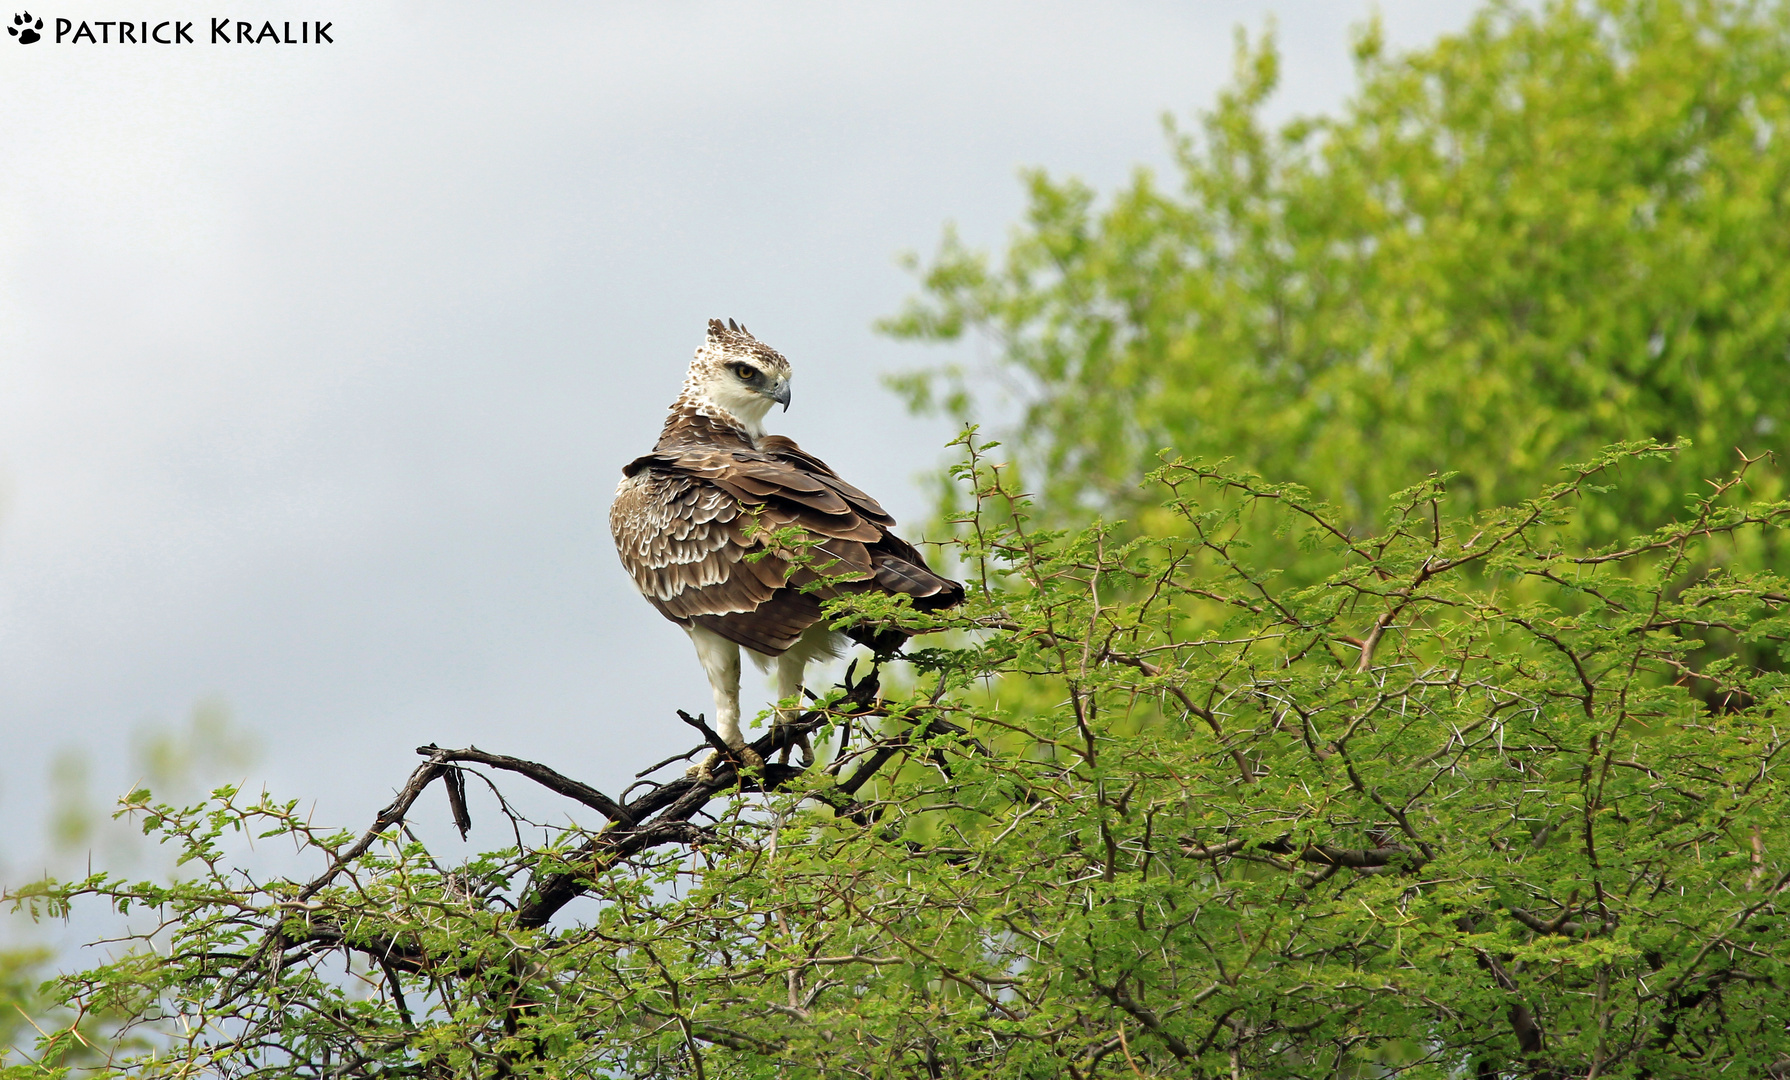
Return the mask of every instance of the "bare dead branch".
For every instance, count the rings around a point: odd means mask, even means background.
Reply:
[[[624,807],[598,790],[564,775],[545,765],[523,759],[482,751],[475,747],[456,750],[444,750],[432,744],[418,748],[416,752],[444,762],[480,764],[524,775],[550,790],[579,802],[603,814],[612,821],[632,825],[633,819]]]

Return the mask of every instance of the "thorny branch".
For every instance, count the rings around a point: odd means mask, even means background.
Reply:
[[[381,834],[401,823],[430,783],[456,776],[460,764],[479,764],[514,772],[603,813],[611,824],[591,837],[566,861],[571,867],[534,882],[513,915],[516,928],[526,930],[544,927],[559,910],[582,893],[594,876],[624,860],[656,847],[702,843],[707,831],[690,822],[715,798],[731,790],[769,792],[782,789],[805,770],[768,762],[772,753],[840,718],[880,715],[878,674],[875,669],[853,682],[848,671],[845,693],[826,707],[810,710],[788,725],[776,725],[751,746],[767,761],[759,773],[742,776],[731,759],[723,759],[709,778],[686,776],[655,787],[624,803],[539,763],[471,748],[452,750],[431,745],[417,748],[428,759],[416,768],[393,802],[382,810],[356,843],[336,856],[329,868],[297,893],[299,906],[333,882],[347,865],[366,853]],[[383,939],[357,940],[327,920],[308,920],[301,931],[288,925],[270,936],[262,948],[262,956],[299,945],[348,945],[374,956],[380,962],[415,971],[423,970],[432,960],[411,947]],[[896,736],[862,760],[850,778],[837,786],[843,799],[830,799],[824,789],[818,797],[846,815],[864,812],[849,797],[906,745],[906,736]],[[455,810],[457,826],[465,809]]]
[[[734,1052],[821,1075],[965,1076],[1047,1046],[1038,1075],[1329,1075],[1397,1032],[1423,1032],[1452,1076],[1622,1075],[1644,1051],[1706,1062],[1750,1037],[1732,1017],[1767,1017],[1783,982],[1781,772],[1790,750],[1758,667],[1699,655],[1689,633],[1783,640],[1782,579],[1610,567],[1616,557],[1682,556],[1690,541],[1784,513],[1718,514],[1582,560],[1533,541],[1549,499],[1457,524],[1441,517],[1437,483],[1408,499],[1387,535],[1360,538],[1322,529],[1341,570],[1308,590],[1270,588],[1222,526],[1139,553],[1098,531],[1056,553],[1017,529],[989,541],[1024,584],[952,625],[974,643],[918,659],[939,687],[885,704],[873,670],[833,700],[753,743],[761,760],[832,723],[838,751],[815,771],[773,764],[743,771],[701,718],[684,716],[721,755],[712,777],[642,781],[613,798],[546,765],[477,749],[434,746],[364,833],[319,839],[291,817],[275,823],[327,857],[321,877],[236,887],[226,862],[201,910],[222,930],[180,938],[177,912],[134,941],[181,940],[171,960],[202,972],[191,1016],[234,1052],[285,1044],[276,1029],[298,1015],[330,1032],[309,1076],[438,1075],[415,1044],[452,1024],[477,1077],[528,1074],[570,1040],[608,1041],[599,1075],[723,1075]],[[445,873],[409,831],[417,800],[439,779],[457,827],[470,825],[464,784],[506,771],[604,816],[600,829],[556,829],[532,848],[507,801],[517,845]],[[383,998],[384,1014],[362,1025],[293,989],[327,956]],[[714,809],[730,793],[785,791],[828,808],[787,829],[784,799],[773,817]],[[1718,713],[1681,692],[1694,679],[1752,695]],[[1311,519],[1297,491],[1229,486]],[[1521,604],[1477,588],[1478,574],[1517,579]],[[155,896],[102,882],[86,890],[153,907]],[[200,814],[174,831],[210,861]],[[857,1001],[911,995],[880,1019]],[[1660,954],[1621,955],[1644,926]],[[1222,580],[1176,578],[1198,557]],[[1577,836],[1596,808],[1597,856]],[[580,895],[598,898],[600,914],[566,912]]]

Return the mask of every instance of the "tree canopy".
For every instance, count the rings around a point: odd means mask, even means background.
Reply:
[[[1790,421],[1790,78],[1790,6],[1722,0],[1554,0],[1539,6],[1493,3],[1463,33],[1410,53],[1389,54],[1371,25],[1357,39],[1359,91],[1339,114],[1269,128],[1262,115],[1279,73],[1272,40],[1240,45],[1237,82],[1191,130],[1169,121],[1176,173],[1171,182],[1145,170],[1103,202],[1081,182],[1028,173],[1029,209],[1002,259],[966,248],[951,232],[923,274],[924,294],[883,329],[918,342],[988,336],[1004,386],[1020,388],[1028,481],[1065,520],[1147,513],[1161,494],[1138,488],[1164,446],[1191,457],[1228,458],[1262,474],[1305,484],[1370,528],[1385,496],[1437,471],[1458,472],[1452,496],[1479,508],[1514,501],[1554,480],[1558,465],[1623,439],[1691,440],[1691,447],[1590,511],[1609,538],[1673,512],[1682,493],[1735,464],[1734,452],[1779,449]],[[914,404],[971,417],[992,395],[980,373],[945,367],[899,380]]]
[[[1751,500],[1734,474],[1693,504],[1687,517],[1615,546],[1584,546],[1574,535],[1580,497],[1630,464],[1672,452],[1641,443],[1610,452],[1518,505],[1456,517],[1443,478],[1398,493],[1383,533],[1359,538],[1302,489],[1181,462],[1158,471],[1178,535],[1124,540],[1107,527],[1041,532],[997,465],[972,443],[960,550],[974,593],[966,606],[923,623],[888,600],[837,612],[958,634],[915,655],[905,689],[860,677],[801,720],[831,745],[818,767],[656,782],[615,799],[544,766],[482,751],[432,748],[397,800],[360,836],[317,829],[287,804],[226,789],[187,809],[135,794],[124,812],[180,853],[189,873],[171,884],[96,875],[17,897],[44,914],[101,901],[132,919],[120,956],[54,984],[63,1021],[12,1076],[56,1075],[68,1055],[126,1076],[336,1077],[916,1077],[1123,1076],[1702,1077],[1725,1065],[1754,1076],[1790,1067],[1790,931],[1784,675],[1723,658],[1699,662],[1701,638],[1726,633],[1782,651],[1790,640],[1790,582],[1711,569],[1717,551],[1790,526],[1790,503]],[[453,860],[403,827],[437,784],[458,823],[507,775],[544,785],[607,823],[547,831],[519,820],[511,848]],[[1239,524],[1267,514],[1337,568],[1316,585],[1294,585],[1252,559]],[[288,838],[317,864],[303,876],[257,875],[242,865],[242,835]]]

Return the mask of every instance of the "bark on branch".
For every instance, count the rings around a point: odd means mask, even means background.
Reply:
[[[266,961],[291,951],[350,947],[398,970],[418,972],[457,964],[454,957],[434,956],[404,941],[357,937],[333,919],[310,917],[310,899],[332,883],[386,831],[402,822],[428,786],[440,779],[447,791],[456,826],[464,831],[470,824],[465,807],[461,765],[480,765],[514,773],[603,814],[610,822],[568,860],[574,868],[547,875],[528,886],[513,918],[517,929],[538,929],[587,888],[593,877],[626,858],[660,846],[701,844],[709,833],[689,820],[728,790],[775,792],[802,774],[805,770],[767,762],[771,755],[837,718],[880,715],[878,674],[875,668],[854,683],[848,673],[844,696],[826,708],[809,711],[789,725],[777,725],[751,746],[767,764],[743,778],[731,758],[717,762],[712,777],[683,777],[655,787],[624,803],[540,763],[475,748],[445,749],[432,744],[417,749],[428,759],[416,768],[398,794],[353,845],[336,853],[329,867],[281,907],[308,912],[301,927],[290,917],[272,933],[231,983]],[[867,755],[847,782],[832,790],[842,798],[820,798],[843,816],[858,816],[862,809],[849,797],[912,740],[904,734]],[[927,735],[962,733],[953,725],[938,719],[923,726]]]

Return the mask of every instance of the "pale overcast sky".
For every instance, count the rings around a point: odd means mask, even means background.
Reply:
[[[0,762],[1,859],[18,870],[41,844],[45,764],[59,747],[85,747],[107,799],[126,786],[128,733],[146,721],[180,722],[200,698],[221,697],[262,748],[250,782],[315,802],[317,822],[363,826],[431,741],[532,756],[615,792],[635,769],[692,744],[673,709],[708,710],[708,691],[684,635],[636,596],[611,550],[605,512],[622,464],[649,447],[709,316],[737,317],[791,359],[795,406],[773,422],[916,526],[925,509],[914,475],[939,460],[945,428],[908,418],[878,376],[939,357],[877,338],[869,327],[913,290],[893,256],[933,248],[947,219],[977,244],[998,244],[1022,207],[1016,170],[1037,165],[1111,189],[1138,163],[1165,163],[1159,116],[1206,107],[1230,74],[1234,29],[1276,20],[1285,59],[1277,115],[1334,110],[1352,89],[1349,31],[1372,10],[1366,2],[750,4],[350,4],[332,0],[58,0],[38,44],[0,38],[0,726],[10,750]],[[195,21],[192,46],[56,44],[53,18]],[[333,45],[211,45],[206,19],[330,21]],[[1381,0],[1390,43],[1410,47],[1466,25],[1472,3]]]

